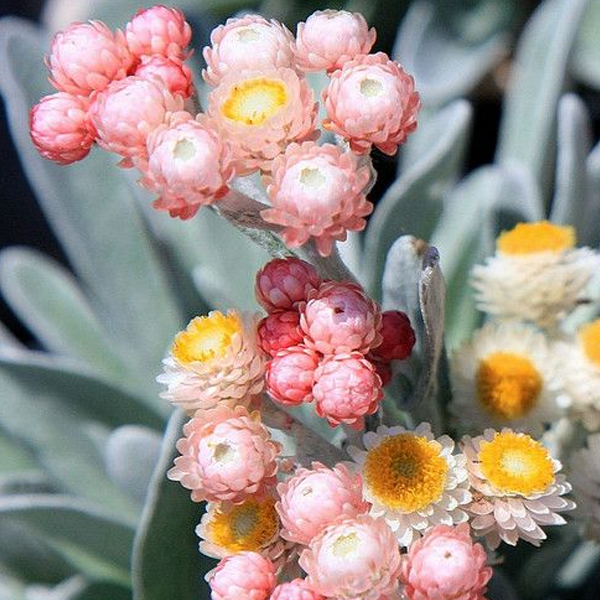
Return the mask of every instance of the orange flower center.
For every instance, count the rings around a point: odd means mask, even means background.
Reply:
[[[512,255],[527,255],[536,253],[547,252],[559,253],[573,248],[576,242],[575,231],[572,226],[558,226],[545,221],[531,223],[518,223],[514,229],[502,233],[497,240],[497,250],[503,254]]]
[[[598,367],[600,367],[600,319],[599,319],[582,327],[579,332],[579,341],[587,358]]]

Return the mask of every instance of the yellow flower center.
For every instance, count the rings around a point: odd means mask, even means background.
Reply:
[[[332,552],[335,557],[345,557],[354,553],[355,553],[358,548],[360,540],[358,535],[354,532],[340,536],[336,539],[332,546]]]
[[[379,80],[368,78],[364,78],[360,83],[360,91],[362,95],[368,98],[375,97],[379,96],[383,91],[383,86]]]
[[[270,498],[263,499],[249,498],[241,504],[231,506],[224,510],[217,509],[214,513],[212,518],[207,525],[207,539],[219,546],[232,553],[244,551],[257,551],[269,544],[278,532],[279,526],[278,517],[274,505],[274,501]]]
[[[496,417],[509,420],[521,417],[528,413],[535,405],[542,389],[543,381],[539,372],[533,364],[527,357],[517,354],[501,352],[496,352],[485,357],[479,364],[476,375],[476,383],[478,398],[485,409]]]
[[[579,341],[587,358],[597,366],[600,367],[600,319],[599,319],[582,327],[579,332]]]
[[[409,433],[405,433],[385,438],[381,443],[369,451],[366,458],[364,472],[365,484],[376,499],[386,507],[404,512],[412,512],[423,509],[440,498],[445,487],[448,464],[440,454],[441,446],[438,442]]]
[[[497,240],[497,250],[507,255],[525,255],[544,252],[558,253],[573,248],[576,242],[575,231],[572,226],[558,226],[545,221],[531,223],[518,223],[514,229],[502,233]]]
[[[263,124],[268,119],[274,115],[287,103],[288,97],[287,90],[283,81],[263,78],[256,78],[244,81],[233,87],[228,97],[221,107],[222,113],[228,119],[251,126]]]
[[[480,448],[479,457],[482,472],[491,485],[501,492],[506,493],[515,493],[528,496],[534,493],[543,492],[554,482],[554,470],[551,458],[547,450],[538,442],[527,435],[510,432],[497,433],[491,442],[483,441]]]
[[[196,317],[189,324],[186,329],[178,334],[173,342],[172,351],[173,356],[182,363],[203,362],[223,357],[231,344],[232,337],[237,333],[241,332],[243,327],[241,319],[235,311],[231,311],[226,315],[218,311],[213,311],[208,316]]]

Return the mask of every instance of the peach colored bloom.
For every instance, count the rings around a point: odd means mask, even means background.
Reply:
[[[243,552],[227,557],[220,561],[216,568],[206,576],[212,591],[211,600],[268,600],[276,584],[275,567],[271,561],[255,552]]]
[[[380,332],[383,338],[381,343],[371,351],[375,358],[384,361],[403,360],[409,357],[416,341],[415,333],[408,317],[404,312],[398,311],[386,311],[382,313],[382,323]]]
[[[173,120],[171,125],[160,126],[147,139],[148,165],[141,182],[143,186],[161,196],[154,204],[157,209],[170,211],[171,215],[187,218],[201,207],[216,202],[228,192],[228,186],[235,174],[232,149],[229,144],[221,139],[213,125],[205,115],[201,114],[194,120],[189,113],[182,113],[186,116]],[[190,210],[183,215],[179,212],[182,207]]]
[[[149,80],[131,75],[125,79],[111,83],[106,89],[97,95],[90,108],[90,118],[98,133],[98,144],[109,151],[117,153],[125,158],[121,166],[128,167],[133,166],[133,159],[146,159],[147,155],[146,143],[149,135],[161,125],[167,122],[173,114],[183,110],[183,98],[170,94],[163,81],[158,79]]]
[[[286,152],[274,160],[271,166],[271,175],[264,178],[273,207],[260,212],[265,221],[284,226],[281,235],[288,246],[299,247],[306,243],[310,238],[314,238],[319,253],[324,257],[330,254],[335,240],[345,241],[348,231],[361,231],[367,226],[364,217],[372,212],[374,206],[366,199],[365,190],[371,178],[369,166],[361,163],[355,154],[343,151],[331,143],[320,146],[313,142],[288,145]]]
[[[382,338],[379,332],[381,327],[381,311],[377,303],[368,297],[359,285],[349,282],[328,281],[324,283],[317,289],[309,292],[307,301],[299,306],[301,315],[300,324],[305,336],[305,344],[323,354],[347,353],[355,350],[364,353],[381,343]]]
[[[306,300],[310,291],[317,288],[321,285],[321,280],[315,268],[309,263],[295,257],[274,259],[269,262],[256,274],[255,285],[255,292],[257,300],[262,307],[268,312],[280,310],[296,309],[300,302]]]
[[[398,577],[401,566],[401,559],[398,545],[394,535],[385,520],[371,517],[367,515],[358,515],[357,517],[343,520],[327,527],[315,538],[311,541],[310,546],[302,552],[299,562],[308,575],[307,583],[322,595],[340,600],[378,600],[382,595],[393,594],[398,588]]]
[[[157,5],[150,8],[140,10],[126,26],[125,35],[128,46],[133,55],[139,58],[144,56],[161,55],[176,59],[185,60],[189,54],[188,46],[191,40],[192,31],[183,14],[180,10],[162,5]]]
[[[87,156],[96,136],[88,117],[89,102],[86,98],[78,97],[64,92],[60,92],[42,98],[38,104],[31,109],[29,120],[30,134],[35,147],[42,156],[59,164],[65,165],[81,160]]]
[[[162,55],[155,55],[151,56],[143,56],[140,63],[135,72],[136,76],[146,79],[151,79],[154,77],[158,77],[163,80],[168,90],[174,95],[180,95],[186,99],[191,96],[194,88],[191,70],[179,58],[169,58]]]
[[[422,538],[416,541],[411,545],[402,565],[401,580],[405,585],[405,593],[409,600],[485,600],[486,585],[492,576],[492,568],[486,565],[487,556],[483,547],[471,539],[469,526],[465,523],[454,527],[438,525],[432,529]]]
[[[258,15],[247,15],[240,18],[230,18],[224,25],[220,25],[211,32],[211,45],[204,48],[203,55],[208,67],[202,73],[206,82],[213,86],[218,85],[226,74],[237,71],[269,69],[281,67],[293,67],[293,36],[287,28],[276,20],[269,21]]]
[[[341,68],[343,64],[359,55],[369,53],[376,39],[376,32],[374,28],[369,29],[366,21],[360,13],[353,13],[343,10],[331,10],[315,11],[307,20],[298,24],[295,45],[296,63],[303,71],[318,71],[322,70],[333,71]]]
[[[223,136],[230,140],[236,149],[238,157],[245,173],[250,173],[258,169],[269,170],[270,161],[284,151],[289,142],[316,139],[319,134],[316,124],[318,106],[314,99],[312,90],[304,78],[291,69],[282,67],[276,69],[233,71],[226,75],[209,96],[207,113],[215,120]]]
[[[303,335],[299,325],[299,312],[292,310],[274,312],[261,320],[258,327],[258,332],[259,344],[262,350],[273,357],[281,350],[295,346],[301,343],[303,339]]]
[[[330,426],[334,427],[344,423],[352,426],[358,429],[362,427],[365,416],[376,412],[383,397],[382,382],[373,365],[359,352],[353,352],[348,354],[336,354],[325,359],[316,370],[314,376],[314,384],[312,393],[316,402],[316,411],[319,416],[326,418]]]
[[[183,427],[185,437],[177,441],[177,448],[180,453],[168,475],[171,480],[178,481],[187,489],[193,490],[191,496],[194,502],[225,500],[236,503],[244,500],[248,495],[258,493],[275,482],[277,467],[276,459],[281,450],[281,445],[271,440],[270,433],[262,423],[258,412],[249,413],[245,407],[239,406],[232,408],[221,406],[211,410],[199,412]]]
[[[348,139],[353,150],[358,153],[367,153],[373,144],[386,154],[394,155],[398,147],[417,126],[417,115],[420,105],[419,95],[415,90],[414,79],[385,54],[381,53],[359,56],[344,64],[343,68],[332,74],[330,84],[322,94],[328,116],[322,124],[325,128]]]
[[[325,598],[313,590],[310,587],[304,579],[296,579],[292,581],[278,585],[272,593],[270,600],[325,600]]]
[[[256,339],[256,324],[253,318],[244,319],[235,311],[230,311],[225,315],[216,310],[207,316],[194,318],[188,325],[187,329],[176,336],[169,355],[163,362],[165,372],[156,379],[168,387],[160,396],[191,413],[197,410],[205,410],[220,405],[234,406],[238,404],[248,405],[254,396],[260,393],[264,387],[265,357],[258,347]]]
[[[114,34],[105,24],[99,21],[91,21],[87,23],[73,23],[65,31],[57,33],[53,39],[49,56],[45,59],[50,72],[50,81],[58,90],[77,95],[88,96],[93,92],[102,91],[113,81],[125,78],[132,67],[134,59],[127,48],[122,32],[117,30]]]
[[[278,352],[268,364],[266,372],[266,388],[270,396],[278,403],[291,406],[312,401],[312,394],[315,372],[320,358],[317,353],[303,346],[294,346]]]
[[[300,467],[292,477],[277,485],[277,491],[281,499],[276,505],[283,527],[281,534],[285,539],[301,544],[307,545],[325,528],[340,518],[350,518],[367,512],[370,506],[362,497],[362,477],[358,474],[353,474],[341,462],[331,469],[318,462],[313,462],[310,469]]]

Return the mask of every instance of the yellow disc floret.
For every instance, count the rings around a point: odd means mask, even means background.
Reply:
[[[251,497],[238,505],[228,505],[227,509],[217,509],[213,514],[212,519],[208,522],[206,539],[220,547],[232,553],[244,551],[257,551],[269,544],[276,535],[279,528],[278,516],[274,506],[274,501],[270,498],[259,499]]]
[[[236,334],[242,332],[243,326],[240,316],[235,311],[231,311],[226,315],[218,311],[213,311],[208,316],[196,317],[189,324],[186,329],[178,334],[173,342],[172,351],[173,356],[182,363],[205,362],[217,358],[223,357],[231,345],[232,337]]]
[[[408,513],[423,509],[440,498],[445,488],[448,463],[441,454],[442,446],[436,441],[409,433],[404,433],[385,438],[382,442],[367,453],[364,470],[364,482],[376,500],[386,507]]]
[[[526,434],[518,434],[511,431],[505,431],[497,433],[492,441],[482,441],[479,454],[479,459],[482,473],[491,485],[502,493],[520,494],[524,496],[544,492],[555,480],[552,460],[546,448]]]
[[[480,361],[476,374],[476,383],[478,400],[487,411],[497,418],[508,420],[519,418],[527,414],[536,404],[542,390],[543,382],[541,375],[530,359],[522,355],[504,352],[497,352],[489,355]]]
[[[287,102],[288,96],[285,84],[280,80],[274,80],[263,78],[256,78],[243,81],[232,88],[228,97],[221,107],[222,113],[228,119],[251,126],[260,125],[279,111]]]
[[[587,358],[598,367],[600,367],[600,318],[582,327],[579,332],[579,341]]]
[[[575,229],[570,226],[562,226],[554,225],[547,221],[542,221],[531,223],[519,223],[512,230],[502,233],[497,240],[497,250],[503,254],[512,255],[526,255],[545,252],[559,253],[573,248],[576,242]]]

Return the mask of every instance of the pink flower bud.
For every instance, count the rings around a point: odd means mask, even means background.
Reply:
[[[225,558],[221,560],[215,569],[210,575],[209,582],[212,591],[211,600],[268,600],[276,584],[275,567],[270,560],[255,552],[242,552]]]
[[[416,340],[414,331],[411,326],[409,318],[405,313],[398,311],[387,311],[382,314],[382,324],[380,332],[383,338],[381,344],[372,349],[372,354],[377,358],[384,361],[403,360],[409,357]]]
[[[298,405],[312,400],[312,391],[315,371],[319,361],[318,354],[303,346],[297,346],[279,351],[272,360],[267,364],[266,381],[267,391],[274,400],[284,405]]]
[[[270,600],[325,600],[325,598],[312,589],[306,582],[305,580],[299,579],[294,580],[277,586],[271,596]]]
[[[274,312],[261,320],[258,326],[258,332],[259,344],[263,351],[271,356],[275,356],[280,350],[296,346],[302,342],[303,336],[302,332],[299,326],[299,316],[298,312],[291,310]]]
[[[179,58],[169,58],[162,55],[143,56],[141,62],[135,72],[136,76],[146,79],[151,79],[154,77],[158,77],[163,80],[168,90],[174,95],[180,95],[186,99],[190,97],[194,89],[191,70]]]

